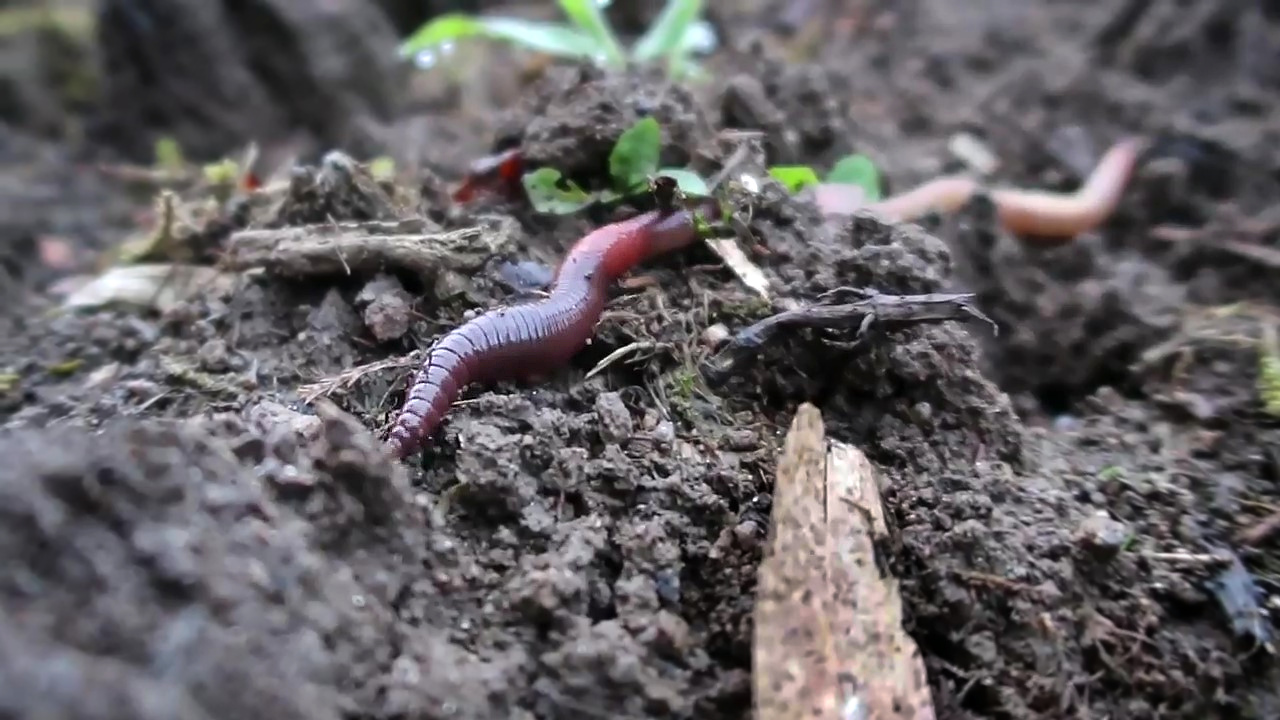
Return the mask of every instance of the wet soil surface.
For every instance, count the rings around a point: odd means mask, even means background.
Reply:
[[[6,129],[1,173],[0,450],[0,715],[31,718],[504,717],[748,718],[752,599],[780,434],[802,400],[818,402],[832,437],[855,444],[883,469],[893,542],[885,554],[902,585],[909,631],[922,648],[941,718],[1277,718],[1280,700],[1270,618],[1280,586],[1277,538],[1257,526],[1280,510],[1280,421],[1267,413],[1259,356],[1274,339],[1280,181],[1279,20],[1265,2],[962,3],[933,0],[804,14],[769,4],[717,17],[727,44],[704,85],[677,85],[649,72],[614,76],[573,68],[531,69],[503,52],[469,82],[506,77],[504,88],[453,93],[453,107],[405,120],[381,138],[413,175],[387,187],[331,157],[298,174],[271,202],[190,219],[184,237],[195,258],[215,256],[233,228],[328,226],[371,220],[455,239],[465,251],[424,276],[395,268],[251,273],[174,296],[159,312],[124,308],[58,312],[57,280],[82,271],[156,215],[151,195],[86,170],[66,147]],[[405,388],[411,352],[473,311],[512,298],[511,263],[552,263],[593,221],[536,217],[519,208],[449,209],[441,191],[474,154],[521,142],[532,160],[599,184],[613,138],[645,112],[663,121],[673,161],[715,167],[736,145],[722,130],[762,129],[769,162],[828,164],[852,150],[873,156],[893,189],[960,167],[947,145],[961,131],[979,136],[998,158],[1000,181],[1069,189],[1114,139],[1139,132],[1156,140],[1115,218],[1064,248],[1031,248],[998,231],[982,199],[956,216],[892,228],[867,215],[825,223],[811,204],[766,181],[749,220],[759,264],[781,295],[803,299],[845,284],[899,293],[970,290],[1001,330],[953,323],[891,331],[850,349],[801,332],[714,384],[699,372],[707,326],[744,327],[768,309],[702,247],[642,269],[656,281],[616,292],[594,344],[546,383],[472,388],[423,456],[394,464],[377,444]],[[590,374],[614,349],[641,348]]]

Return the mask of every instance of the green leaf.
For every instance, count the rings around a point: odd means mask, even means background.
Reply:
[[[836,184],[847,184],[860,186],[864,191],[867,202],[875,202],[881,198],[881,192],[879,174],[873,162],[865,156],[856,154],[844,157],[836,163],[827,175],[826,182]]]
[[[536,211],[551,214],[570,214],[578,211],[590,204],[596,198],[570,181],[563,179],[561,173],[554,168],[545,167],[526,174],[522,178],[522,183],[530,201]],[[561,188],[562,179],[567,188]]]
[[[709,187],[703,178],[690,170],[678,168],[662,168],[655,174],[670,177],[676,181],[678,186],[686,195],[696,197],[706,197],[710,195]]]
[[[172,171],[180,171],[185,164],[184,154],[177,140],[169,136],[162,136],[154,141],[154,153],[156,165],[162,169]]]
[[[815,171],[810,166],[776,166],[769,168],[770,175],[787,187],[789,192],[796,193],[808,186],[819,184],[820,181]]]
[[[615,188],[621,192],[625,192],[647,182],[649,176],[657,170],[660,157],[662,137],[661,127],[654,117],[644,117],[619,136],[609,158],[610,172]]]
[[[607,61],[611,66],[618,67],[625,65],[626,57],[597,0],[559,0],[560,7],[574,24],[585,34],[595,40],[598,50],[604,53]]]
[[[703,5],[702,0],[669,0],[659,16],[631,50],[632,59],[638,62],[650,62],[660,58],[668,57],[682,50],[682,44],[689,29],[700,16]]]
[[[595,58],[600,51],[600,46],[593,38],[571,27],[559,24],[498,17],[482,17],[459,14],[447,14],[438,17],[415,31],[400,47],[401,56],[408,57],[449,42],[477,36],[506,41],[536,51],[558,56],[576,58]]]

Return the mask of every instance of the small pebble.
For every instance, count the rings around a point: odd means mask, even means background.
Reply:
[[[640,640],[659,653],[674,657],[683,657],[690,647],[690,634],[689,627],[682,618],[667,610],[660,610],[654,617],[651,625],[642,632]]]
[[[599,423],[598,429],[602,439],[607,443],[621,443],[631,437],[634,429],[633,420],[620,395],[615,392],[606,392],[598,395],[595,401],[595,409]]]
[[[728,432],[722,440],[721,445],[722,449],[737,452],[744,452],[756,449],[760,443],[759,437],[757,433],[748,429],[739,429]]]
[[[660,444],[668,444],[674,441],[675,437],[675,428],[673,422],[666,420],[661,420],[658,424],[652,431],[651,436],[654,441]]]
[[[366,326],[378,342],[385,342],[403,337],[408,331],[412,317],[411,302],[407,294],[402,292],[398,294],[386,294],[375,299],[364,308],[363,317]]]
[[[1130,534],[1128,528],[1125,524],[1111,518],[1103,510],[1085,519],[1080,525],[1076,536],[1078,544],[1083,548],[1093,553],[1101,559],[1111,559],[1120,552],[1128,540]]]
[[[291,409],[282,404],[271,401],[264,401],[247,410],[246,418],[264,428],[286,427],[299,437],[308,440],[313,440],[319,437],[322,421],[318,416],[302,413]]]
[[[552,283],[554,276],[554,271],[544,264],[532,261],[522,261],[518,262],[505,262],[498,269],[500,279],[511,288],[518,291],[533,291],[546,289]]]
[[[707,346],[716,347],[726,342],[731,338],[731,333],[727,327],[721,323],[717,323],[707,327],[702,334],[702,340]]]
[[[432,287],[434,297],[441,302],[466,293],[472,287],[472,283],[464,276],[455,271],[446,269],[439,272]]]
[[[759,544],[763,534],[758,524],[752,520],[745,520],[733,528],[733,533],[735,540],[740,547],[748,550],[752,549]]]
[[[197,355],[200,368],[206,372],[217,373],[227,372],[230,368],[230,355],[228,347],[225,341],[221,339],[213,339],[203,344],[199,349]]]

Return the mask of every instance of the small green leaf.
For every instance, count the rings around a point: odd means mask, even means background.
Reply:
[[[371,160],[368,166],[370,174],[377,180],[382,181],[386,181],[394,179],[396,172],[396,164],[393,158],[384,155]]]
[[[819,179],[815,171],[810,166],[776,166],[769,168],[770,175],[787,187],[789,192],[796,193],[808,186],[819,184]]]
[[[706,182],[701,176],[687,169],[675,168],[664,168],[657,171],[656,175],[668,176],[675,180],[680,190],[690,197],[706,197],[710,195],[710,191]]]
[[[700,16],[703,5],[702,0],[669,0],[656,20],[632,48],[631,55],[636,62],[649,62],[670,56],[682,50],[682,45],[690,28]]]
[[[828,174],[826,182],[836,184],[846,184],[859,186],[864,190],[867,202],[875,202],[881,198],[881,192],[879,174],[873,162],[865,156],[856,154],[844,157],[835,164]]]
[[[447,14],[438,17],[415,31],[400,47],[401,56],[409,57],[449,42],[476,36],[505,41],[536,51],[564,57],[593,59],[600,53],[600,46],[593,38],[576,29],[565,25],[512,18],[480,17],[461,14]]]
[[[523,176],[522,183],[530,201],[536,211],[551,214],[571,214],[587,206],[594,200],[593,196],[571,182],[563,179],[561,173],[554,168],[544,167]],[[562,179],[567,188],[561,188]]]
[[[607,21],[598,0],[559,0],[560,7],[574,24],[586,35],[594,39],[599,51],[603,52],[609,65],[616,67],[624,66],[626,59],[622,48]]]
[[[154,141],[154,154],[156,165],[162,169],[176,172],[182,169],[185,164],[184,154],[177,140],[170,136],[163,136]]]
[[[657,170],[660,157],[662,136],[661,128],[656,119],[650,116],[643,118],[619,136],[609,158],[610,172],[615,188],[623,193],[647,183],[649,176]]]
[[[218,162],[206,164],[202,168],[203,177],[208,184],[216,186],[230,186],[236,182],[240,174],[239,164],[230,159],[224,159]]]

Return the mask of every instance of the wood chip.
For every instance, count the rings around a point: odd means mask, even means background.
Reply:
[[[708,246],[730,269],[745,285],[766,300],[770,299],[771,295],[769,282],[763,271],[750,260],[735,240],[731,238],[709,238],[706,242]]]
[[[758,720],[794,720],[820,718],[839,720],[934,720],[936,716],[919,649],[901,626],[901,603],[895,579],[880,576],[872,536],[885,533],[876,472],[863,454],[852,446],[826,442],[821,414],[813,404],[801,404],[792,423],[778,467],[769,540],[761,566],[754,621],[753,694]]]
[[[970,133],[960,132],[952,135],[948,142],[948,148],[951,154],[962,162],[972,171],[981,175],[986,176],[993,174],[999,167],[999,161],[995,154],[985,142]]]

